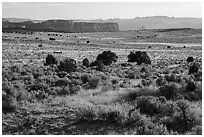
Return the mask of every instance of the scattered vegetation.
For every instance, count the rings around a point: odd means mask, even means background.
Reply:
[[[94,54],[90,56],[79,55],[79,59],[64,57],[65,51],[60,54],[50,55],[54,50],[43,53],[36,53],[35,49],[29,53],[24,53],[19,50],[25,59],[22,63],[16,58],[18,62],[12,63],[12,55],[4,53],[3,59],[9,59],[9,63],[3,62],[2,68],[2,134],[39,135],[71,135],[80,134],[97,135],[99,134],[108,135],[187,135],[191,134],[198,135],[202,135],[202,60],[197,57],[193,53],[194,61],[188,61],[187,54],[181,57],[165,55],[165,58],[159,54],[148,52],[148,50],[154,50],[154,46],[149,47],[146,45],[147,52],[138,51],[132,52],[128,55],[122,54],[117,55],[113,52],[109,51],[105,51],[100,54]],[[80,39],[77,34],[63,37],[59,34],[46,34],[46,36],[59,36],[62,38],[67,38]],[[146,38],[151,39],[156,36],[161,37],[156,31],[151,35],[145,36]],[[27,50],[28,47],[22,44],[17,46]],[[137,34],[138,38],[144,38],[143,34]],[[8,45],[2,44],[4,52]],[[81,42],[78,46],[75,45],[69,49],[80,47]],[[119,41],[115,41],[114,46],[118,46]],[[47,43],[43,45],[43,50],[47,48]],[[175,52],[168,49],[164,46],[167,52]],[[18,47],[15,45],[7,50]],[[48,47],[56,47],[56,45],[49,45]],[[26,61],[32,59],[32,62],[26,63]],[[62,48],[69,47],[62,44]],[[89,60],[96,59],[92,63]],[[113,39],[109,41],[113,44]],[[190,48],[186,46],[186,51]],[[31,38],[35,39],[36,35]],[[132,32],[138,33],[136,30]],[[85,39],[84,44],[87,45]],[[124,58],[128,57],[128,61]],[[90,43],[89,46],[94,46]],[[90,47],[95,49],[96,47]],[[165,33],[171,32],[172,30]]]

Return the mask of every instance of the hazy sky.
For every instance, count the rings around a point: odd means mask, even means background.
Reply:
[[[19,18],[40,19],[99,19],[122,18],[132,18],[140,16],[155,16],[162,15],[160,16],[189,17],[197,17],[202,18],[202,3],[186,3],[182,2],[178,3],[179,2],[173,3],[168,2],[163,3],[159,2],[155,2],[149,3],[151,2],[142,3],[137,2],[133,3],[123,2],[95,2],[97,3],[89,2],[83,2],[85,3],[79,2],[75,3],[71,2],[64,3],[58,2],[54,3],[50,2],[38,2],[34,3],[28,2],[2,2],[2,17],[15,17]]]

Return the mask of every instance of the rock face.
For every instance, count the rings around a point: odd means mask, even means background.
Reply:
[[[72,20],[49,20],[39,23],[35,23],[31,21],[27,21],[15,23],[14,22],[4,21],[2,23],[2,28],[3,32],[10,31],[20,30],[37,31],[48,31],[61,32],[74,33],[81,32],[79,33],[88,32],[114,32],[119,31],[119,27],[117,23],[100,23],[82,22],[76,22]]]

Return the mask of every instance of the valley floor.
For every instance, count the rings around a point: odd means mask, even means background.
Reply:
[[[147,30],[143,31],[102,33],[57,33],[53,32],[17,33],[3,33],[2,38],[2,106],[3,110],[2,117],[2,133],[11,135],[16,134],[29,135],[27,134],[42,135],[48,134],[57,135],[89,135],[94,134],[107,135],[125,135],[134,134],[141,135],[146,134],[151,135],[165,134],[175,135],[180,134],[184,135],[195,134],[202,134],[202,35],[200,30],[186,30],[167,32],[160,32],[153,30]],[[92,62],[97,58],[98,54],[109,50],[115,53],[118,57],[117,61],[110,65],[105,66],[100,71],[93,67],[87,67],[83,65],[82,61],[86,58]],[[151,65],[127,62],[130,51],[143,51],[147,53],[151,61]],[[68,57],[76,61],[76,68],[73,72],[60,71],[59,64]],[[53,55],[58,63],[53,65],[45,65],[48,54]],[[198,67],[197,71],[190,73],[190,69],[194,66]],[[193,56],[194,62],[186,62],[189,56]],[[68,68],[74,69],[72,63]],[[52,41],[48,39],[51,37],[56,39]],[[54,36],[49,34],[58,34]]]

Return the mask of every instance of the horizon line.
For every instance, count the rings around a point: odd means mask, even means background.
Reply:
[[[1,17],[4,18],[10,18],[21,19],[36,20],[107,20],[122,19],[131,19],[140,18],[155,17],[161,17],[176,18],[191,18],[202,19],[202,17],[182,17],[184,16],[180,17],[182,16],[178,17],[173,16],[159,15],[155,15],[151,16],[138,16],[130,18],[102,18],[88,19],[78,19],[74,18],[76,19],[72,19],[58,18],[54,18],[40,19],[26,18],[27,17],[23,18],[25,17]]]

